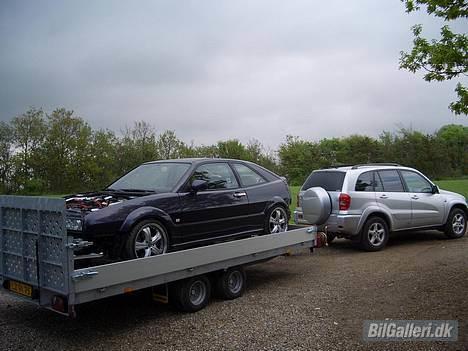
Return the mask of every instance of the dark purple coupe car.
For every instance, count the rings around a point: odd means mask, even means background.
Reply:
[[[255,235],[283,232],[287,230],[289,217],[290,193],[285,179],[262,167],[250,162],[226,159],[179,159],[144,163],[120,178],[102,191],[75,195],[66,197],[67,211],[67,230],[75,237],[94,242],[93,251],[105,253],[111,257],[129,259],[146,257],[184,248],[199,246]]]

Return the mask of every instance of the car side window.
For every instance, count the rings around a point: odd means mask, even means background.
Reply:
[[[355,191],[363,191],[365,192],[374,191],[374,179],[373,172],[363,172],[358,178],[356,182]]]
[[[402,169],[401,173],[409,191],[409,192],[418,193],[432,193],[432,186],[425,178],[418,174],[414,172],[410,171],[403,171]]]
[[[208,182],[208,190],[223,189],[227,189],[238,188],[239,185],[231,168],[227,163],[208,163],[200,166],[196,169],[192,177],[192,181],[196,179],[205,180]]]
[[[239,163],[235,163],[234,166],[240,178],[242,185],[246,187],[259,184],[265,183],[266,181],[263,177],[253,170],[248,167],[244,165]]]
[[[383,190],[383,186],[382,181],[378,173],[374,171],[373,173],[374,175],[374,191],[377,192],[382,192]]]
[[[383,184],[383,191],[390,192],[403,192],[405,191],[399,175],[397,171],[395,170],[382,170],[377,172],[379,174]]]

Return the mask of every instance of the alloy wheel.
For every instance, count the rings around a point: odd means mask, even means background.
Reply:
[[[149,223],[142,227],[138,233],[135,238],[135,246],[134,244],[136,258],[140,258],[147,257],[162,254],[167,251],[167,235],[165,230],[159,225],[155,223]]]
[[[287,217],[286,213],[284,209],[280,207],[277,207],[271,212],[269,220],[269,232],[271,233],[275,233],[284,232],[287,230],[288,226]]]
[[[368,238],[370,243],[375,246],[379,246],[380,245],[384,242],[385,238],[385,230],[384,226],[380,223],[374,223],[370,225],[368,232]]]
[[[459,213],[453,217],[452,224],[453,232],[457,235],[461,235],[463,232],[464,234],[465,226],[465,219],[463,215]]]

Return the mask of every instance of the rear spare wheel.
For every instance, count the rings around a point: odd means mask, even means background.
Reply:
[[[330,197],[327,191],[320,187],[313,187],[306,190],[301,196],[301,202],[303,213],[303,218],[311,224],[320,225],[325,223],[328,219],[330,215],[331,211],[331,202]]]

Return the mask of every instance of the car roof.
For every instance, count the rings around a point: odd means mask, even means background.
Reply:
[[[223,162],[235,161],[236,162],[251,163],[248,161],[240,160],[236,159],[218,158],[182,158],[178,159],[158,160],[146,162],[143,164],[164,163],[189,163],[196,164],[208,161]]]
[[[316,170],[313,172],[325,172],[336,171],[341,172],[354,171],[358,172],[359,171],[367,171],[378,170],[393,169],[410,170],[414,170],[413,168],[397,165],[384,165],[372,164],[366,165],[362,164],[364,165],[348,166],[349,165],[344,166],[340,166]]]

